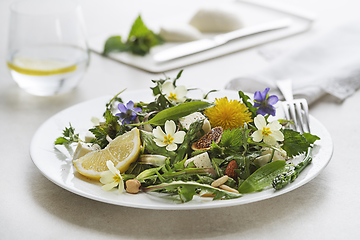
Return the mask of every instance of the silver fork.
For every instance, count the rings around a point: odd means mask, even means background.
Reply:
[[[284,97],[286,101],[282,101],[282,105],[285,115],[286,119],[291,121],[294,123],[293,128],[297,131],[302,133],[306,132],[310,133],[308,106],[306,99],[293,99],[292,84],[291,80],[277,80],[276,84],[280,90]]]

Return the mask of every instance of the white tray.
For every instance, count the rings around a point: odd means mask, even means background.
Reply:
[[[143,57],[134,55],[129,53],[111,53],[108,57],[119,62],[139,68],[146,71],[157,73],[179,68],[218,57],[235,52],[260,45],[272,41],[291,36],[305,31],[310,28],[314,18],[311,13],[297,9],[293,9],[282,5],[276,5],[268,1],[250,0],[245,1],[235,1],[227,4],[233,9],[237,10],[244,23],[245,27],[281,18],[287,17],[293,19],[293,24],[287,28],[261,33],[231,41],[222,46],[188,56],[161,63],[155,62],[153,58],[154,54],[165,49],[178,45],[180,43],[168,43],[152,48],[150,54]],[[112,35],[104,34],[99,37],[89,39],[89,45],[91,50],[101,55],[106,39]],[[176,20],[167,18],[161,20],[161,14],[157,23],[151,23],[150,29],[155,31],[160,27],[161,23],[171,21],[186,22],[189,17],[189,12],[183,14],[183,19],[180,19],[181,14],[176,14]],[[209,34],[205,37],[211,37],[216,35]],[[145,24],[150,25],[146,21]]]

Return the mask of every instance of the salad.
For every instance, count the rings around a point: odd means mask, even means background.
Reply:
[[[230,100],[224,97],[209,101],[208,96],[217,90],[208,91],[201,99],[188,98],[188,93],[194,90],[178,84],[182,70],[173,78],[166,78],[152,81],[154,85],[151,90],[155,99],[151,102],[124,102],[119,93],[106,104],[102,122],[94,117],[94,127],[90,128],[91,138],[81,139],[72,126],[66,127],[62,135],[55,140],[55,145],[77,145],[73,163],[79,173],[102,183],[102,189],[106,191],[117,189],[119,193],[143,194],[147,192],[159,192],[167,194],[182,202],[191,201],[195,195],[212,198],[216,200],[238,198],[245,194],[271,188],[279,190],[296,179],[303,169],[312,161],[311,150],[318,136],[308,133],[300,133],[291,129],[291,121],[280,119],[270,121],[272,115],[276,117],[276,109],[274,105],[279,101],[276,95],[269,95],[269,88],[255,92],[252,98],[240,90],[238,100]],[[289,160],[299,156],[303,156],[299,163],[295,164]]]

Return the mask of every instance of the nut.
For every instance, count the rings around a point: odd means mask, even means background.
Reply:
[[[202,137],[196,142],[192,144],[191,148],[194,150],[209,150],[213,142],[218,143],[220,142],[223,132],[223,131],[222,127],[216,127],[212,129],[206,134]]]
[[[225,171],[225,174],[237,181],[238,175],[239,174],[234,171],[236,169],[238,169],[238,166],[235,160],[232,160],[228,165]]]
[[[219,188],[229,192],[238,193],[239,193],[238,190],[237,190],[226,185],[223,184],[219,186]]]
[[[125,182],[125,190],[130,193],[133,193],[134,194],[139,192],[141,185],[141,183],[136,179],[130,179]]]
[[[226,175],[222,176],[221,178],[219,178],[213,182],[211,184],[212,187],[217,187],[223,184],[228,180],[228,176]]]

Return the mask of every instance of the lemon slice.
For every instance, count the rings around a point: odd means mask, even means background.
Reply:
[[[132,162],[136,161],[139,155],[141,146],[140,135],[139,130],[135,128],[130,131],[120,136],[119,136],[109,143],[107,147],[101,150],[93,151],[78,159],[73,161],[75,167],[78,172],[83,175],[91,179],[98,180],[101,178],[101,173],[108,170],[106,163],[109,159],[113,162],[115,167],[122,173],[126,171],[129,167]]]

